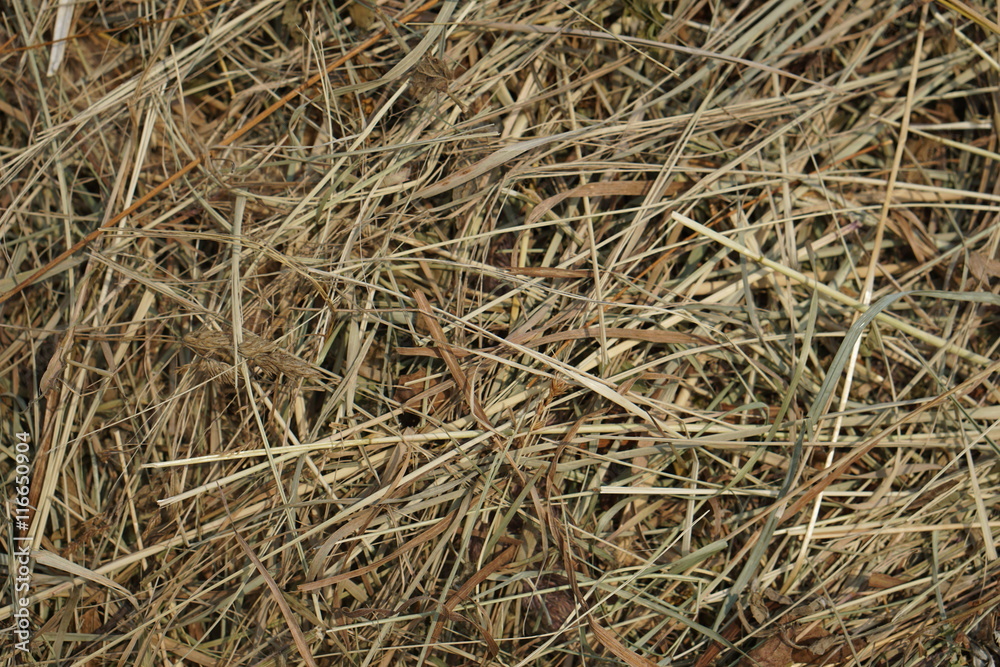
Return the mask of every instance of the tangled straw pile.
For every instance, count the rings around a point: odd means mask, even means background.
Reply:
[[[998,35],[985,10],[963,5],[869,3],[429,0],[425,2],[84,3],[55,7],[16,0],[3,18],[0,118],[0,399],[4,453],[14,455],[14,432],[32,436],[31,528],[9,524],[8,539],[31,537],[30,659],[49,664],[322,665],[979,665],[991,660],[997,591],[998,254]],[[7,587],[0,618],[17,612]]]

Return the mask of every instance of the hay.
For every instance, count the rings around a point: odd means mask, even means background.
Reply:
[[[904,5],[602,2],[245,3],[45,5],[15,0],[4,17],[0,101],[3,160],[0,170],[0,399],[6,488],[34,509],[9,521],[10,574],[0,618],[15,620],[19,544],[32,544],[26,645],[4,634],[4,654],[52,664],[332,665],[989,664],[996,646],[998,349],[997,33],[988,12],[958,3]]]

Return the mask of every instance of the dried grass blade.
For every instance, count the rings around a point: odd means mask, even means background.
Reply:
[[[801,511],[802,507],[842,476],[847,469],[863,456],[867,454],[886,438],[919,415],[936,407],[953,398],[964,396],[987,380],[994,373],[1000,370],[1000,360],[967,379],[961,384],[922,404],[902,418],[862,444],[853,448],[851,452],[840,459],[835,467],[829,468],[815,479],[811,480],[801,489],[796,490],[796,493],[812,487],[787,508],[780,519],[779,525]]]
[[[646,194],[652,185],[652,181],[624,181],[620,182],[602,182],[588,183],[545,199],[535,206],[523,223],[529,227],[538,221],[555,206],[567,198],[580,197],[609,196],[636,196]]]
[[[459,603],[466,599],[474,589],[491,575],[503,567],[513,559],[520,545],[512,545],[474,574],[454,593],[449,597],[444,606],[446,612],[451,613]],[[433,643],[437,642],[444,627],[444,620],[439,618],[430,637]]]
[[[526,152],[550,144],[566,142],[592,130],[586,129],[573,130],[549,136],[540,137],[506,146],[496,151],[487,157],[444,178],[433,185],[424,188],[413,194],[413,198],[426,198],[442,194],[486,173],[516,158]]]
[[[609,631],[603,627],[591,616],[588,619],[590,628],[600,643],[618,658],[622,660],[631,667],[657,667],[657,663],[638,655],[633,651],[626,647]]]
[[[616,327],[606,327],[603,332],[607,339],[635,340],[661,344],[703,344],[714,345],[715,341],[679,332],[666,331],[651,329],[631,329]],[[602,331],[596,328],[581,328],[568,330],[544,336],[531,340],[531,336],[537,333],[531,331],[519,334],[510,338],[510,342],[531,347],[538,347],[554,342],[592,338],[600,338]]]
[[[960,0],[937,0],[938,3],[972,21],[987,31],[1000,35],[1000,27],[994,22],[988,19],[978,11]]]
[[[447,530],[456,516],[455,511],[440,519],[434,526],[415,538],[412,539],[390,554],[361,568],[323,579],[299,585],[297,590],[304,592],[315,590],[349,579],[359,576],[374,570],[391,561],[410,550],[432,539]]]
[[[593,275],[593,270],[575,269],[566,269],[543,267],[511,267],[506,270],[511,274],[531,277],[552,278],[572,279],[579,278],[587,278]]]
[[[488,416],[483,409],[476,393],[454,355],[442,329],[434,316],[429,302],[424,294],[418,290],[414,290],[413,294],[426,326],[439,349],[441,357],[447,366],[463,396],[469,404],[471,412],[485,429],[493,432],[494,428]]]
[[[127,598],[134,608],[139,608],[139,603],[132,593],[116,582],[105,576],[71,561],[47,550],[34,550],[30,553],[36,563],[59,570],[71,575],[117,591]]]
[[[258,572],[264,580],[284,618],[298,650],[305,663],[311,667],[318,667],[295,616],[284,597],[283,593],[267,569],[233,525],[233,535]]]
[[[745,246],[685,216],[672,212],[672,218],[687,227],[763,265],[811,288],[827,298],[861,311],[867,309],[861,302],[797,271],[754,252]],[[951,342],[932,334],[928,333],[890,315],[878,313],[879,321],[915,337],[924,342],[946,350],[978,366],[989,366],[992,360],[960,347]],[[947,294],[951,299],[984,303],[1000,303],[1000,296],[986,293],[964,294],[946,292],[917,290],[905,294],[929,296]]]

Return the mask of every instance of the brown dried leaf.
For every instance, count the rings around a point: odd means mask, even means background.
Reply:
[[[411,374],[400,376],[396,383],[396,388],[393,395],[393,400],[401,404],[405,404],[409,400],[418,394],[422,389],[418,383],[425,378],[427,374],[426,369],[421,368]]]
[[[767,605],[764,601],[763,596],[758,592],[754,592],[750,594],[749,604],[750,612],[754,619],[759,625],[763,625],[768,619],[770,615],[768,610]]]
[[[990,283],[990,277],[995,278],[1000,277],[1000,261],[989,258],[979,253],[969,253],[968,264],[969,270],[972,274],[979,282],[988,286]]]
[[[793,604],[793,599],[779,593],[774,588],[765,588],[763,592],[763,596],[772,602],[775,602],[783,606],[789,606]]]
[[[787,667],[792,664],[823,665],[836,665],[850,658],[851,648],[843,636],[830,634],[820,627],[813,627],[803,634],[798,634],[797,629],[790,629],[773,635],[749,653],[749,657],[740,660],[739,667]],[[853,650],[860,650],[865,644],[864,640],[853,640]]]
[[[739,662],[740,667],[748,667],[755,665],[762,667],[786,667],[794,662],[792,658],[793,647],[787,643],[778,635],[772,635],[762,644],[753,649],[749,654],[749,658],[744,658]]]
[[[826,655],[829,652],[836,646],[843,642],[840,637],[833,635],[829,635],[818,639],[808,645],[808,650],[815,655],[820,656]]]
[[[39,387],[41,395],[47,394],[52,390],[57,388],[59,379],[62,377],[66,364],[63,354],[64,352],[63,345],[60,345],[57,353],[52,356],[41,379]]]
[[[445,64],[442,60],[432,56],[428,56],[422,59],[417,65],[412,78],[415,95],[422,96],[434,91],[443,93],[447,91],[451,82],[454,78],[454,74]]]
[[[886,223],[896,234],[905,239],[918,261],[925,262],[937,256],[938,251],[933,239],[927,231],[923,222],[911,212],[905,209],[894,209],[892,213],[887,219]]]
[[[539,593],[525,598],[525,603],[527,610],[536,613],[541,627],[550,632],[560,629],[572,613],[575,606],[569,590],[559,590]],[[568,585],[569,581],[566,577],[559,575],[547,575],[539,578],[535,588],[543,590]]]

